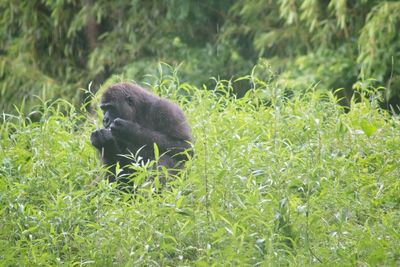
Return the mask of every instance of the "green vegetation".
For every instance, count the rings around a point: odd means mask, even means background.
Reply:
[[[45,99],[63,97],[78,107],[85,97],[78,88],[87,88],[91,80],[93,92],[113,74],[124,74],[140,83],[148,73],[153,75],[159,60],[180,68],[181,80],[200,87],[204,83],[211,87],[210,76],[230,80],[247,74],[260,58],[267,59],[271,64],[275,73],[281,74],[285,81],[281,86],[290,91],[303,91],[311,84],[316,84],[318,88],[332,91],[342,87],[343,103],[348,104],[357,84],[371,77],[376,79],[379,86],[387,87],[382,104],[400,105],[400,63],[398,59],[400,48],[400,1],[354,0],[202,0],[143,0],[97,1],[59,0],[55,1],[33,0],[2,0],[0,4],[0,110],[14,112],[13,104],[20,105],[21,99],[25,99],[27,108],[37,103],[35,95]],[[241,96],[252,86],[244,82],[234,85],[234,93]]]
[[[41,114],[39,122],[32,122],[22,106],[15,115],[4,115],[0,130],[0,266],[75,265],[102,266],[120,265],[161,266],[194,265],[198,266],[245,265],[276,266],[339,265],[352,266],[397,265],[400,261],[400,171],[398,161],[400,157],[400,119],[377,107],[377,89],[358,87],[361,102],[351,101],[351,111],[344,113],[331,92],[310,88],[303,93],[295,93],[288,99],[275,81],[265,82],[253,76],[245,77],[253,87],[243,98],[232,97],[232,84],[228,81],[216,81],[213,88],[201,90],[172,76],[165,76],[153,80],[153,87],[158,94],[171,98],[184,108],[196,139],[195,154],[186,171],[159,194],[152,193],[152,187],[142,183],[134,197],[119,191],[104,182],[89,190],[83,189],[99,174],[100,162],[88,139],[90,131],[98,127],[100,120],[64,101],[43,102],[34,110]],[[146,166],[142,166],[143,174],[147,173]]]
[[[400,1],[354,0],[121,0],[117,1],[39,0],[2,0],[0,4],[0,200],[0,266],[76,266],[226,266],[310,266],[400,266],[400,116],[400,64]],[[100,111],[96,109],[98,97],[107,85],[120,80],[136,82],[178,103],[187,114],[195,139],[195,155],[181,175],[168,182],[161,193],[145,179],[154,172],[150,165],[137,166],[136,194],[126,194],[105,181],[89,189],[88,185],[105,171],[89,139],[90,132],[101,126]]]

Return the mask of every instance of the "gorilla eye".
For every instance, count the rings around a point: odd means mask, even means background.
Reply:
[[[113,104],[107,103],[105,104],[101,104],[100,107],[102,111],[106,111],[115,110],[115,108]]]

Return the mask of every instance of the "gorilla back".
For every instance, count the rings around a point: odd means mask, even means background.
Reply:
[[[100,153],[103,163],[109,170],[107,177],[112,182],[116,180],[115,167],[117,162],[123,167],[132,163],[134,159],[125,155],[135,155],[139,157],[144,161],[155,159],[154,144],[157,144],[159,154],[158,165],[163,166],[168,169],[170,174],[174,174],[179,169],[184,168],[184,161],[188,160],[188,155],[192,156],[191,144],[193,140],[190,129],[183,111],[174,103],[169,100],[159,97],[132,83],[119,83],[109,86],[102,95],[100,107],[103,113],[103,124],[104,128],[99,129],[92,132],[90,138],[92,144]],[[128,182],[130,178],[127,178],[133,171],[128,168],[123,168],[123,172],[119,181]],[[160,182],[165,183],[164,178]]]

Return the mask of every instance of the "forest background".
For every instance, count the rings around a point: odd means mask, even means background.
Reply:
[[[0,1],[0,110],[11,112],[14,104],[19,104],[23,98],[27,107],[37,102],[36,95],[43,99],[49,99],[61,97],[80,105],[85,97],[79,88],[88,89],[91,81],[91,90],[96,91],[101,84],[115,73],[140,83],[146,79],[146,75],[157,73],[157,63],[162,61],[178,68],[181,80],[199,86],[211,83],[210,77],[232,80],[250,73],[253,66],[264,59],[261,70],[269,65],[264,78],[278,82],[281,88],[287,92],[304,90],[311,86],[331,90],[342,89],[337,93],[343,104],[348,104],[354,90],[360,87],[367,88],[372,82],[377,87],[382,85],[382,104],[396,106],[400,100],[400,64],[397,59],[400,51],[399,31],[400,19],[400,1],[335,0],[331,1],[300,0],[237,0],[206,1],[190,0],[78,1],[73,0],[57,1],[34,0],[30,1]],[[251,87],[247,82],[235,82],[234,87],[236,95],[241,96]]]
[[[400,266],[400,117],[397,113],[400,100],[400,1],[327,0],[131,0],[106,1],[46,0],[1,0],[0,5],[0,176],[0,266],[278,266]],[[147,89],[178,104],[185,113],[194,137],[194,155],[180,175],[171,178],[158,195],[147,178],[160,174],[153,168],[155,161],[127,166],[137,170],[132,177],[135,187],[134,195],[115,189],[116,185],[103,180],[88,190],[88,185],[105,172],[98,155],[89,139],[90,133],[101,127],[102,115],[97,106],[98,96],[107,85],[121,80],[137,82]]]

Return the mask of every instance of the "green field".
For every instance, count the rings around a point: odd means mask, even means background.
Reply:
[[[358,101],[352,100],[349,113],[338,105],[332,93],[310,89],[287,97],[278,87],[252,79],[254,87],[242,98],[234,98],[228,81],[217,82],[215,88],[199,89],[188,84],[181,84],[172,77],[161,83],[156,89],[158,93],[175,101],[184,109],[196,140],[194,157],[183,174],[167,184],[160,194],[154,193],[154,188],[141,180],[150,172],[148,166],[139,166],[138,189],[135,195],[127,194],[104,182],[89,190],[84,188],[101,173],[101,163],[89,140],[90,132],[100,126],[100,116],[75,108],[65,101],[44,102],[35,108],[37,114],[33,116],[19,107],[16,115],[3,115],[0,133],[0,266],[113,266],[254,266],[306,266],[310,265],[331,266],[395,266],[400,264],[400,117],[379,108],[376,90],[360,89]]]

